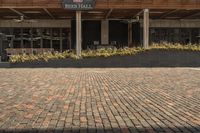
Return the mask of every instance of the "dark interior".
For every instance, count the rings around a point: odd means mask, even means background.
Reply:
[[[121,45],[118,47],[123,46],[127,46],[128,42],[128,24],[121,21],[114,20],[110,20],[112,21],[109,21],[109,42],[112,44],[113,41],[116,41],[117,45]]]

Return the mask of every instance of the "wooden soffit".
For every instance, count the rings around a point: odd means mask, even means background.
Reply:
[[[95,9],[142,9],[146,8],[153,9],[200,9],[200,0],[96,0],[96,4]],[[62,0],[0,0],[0,8],[62,8],[61,1]]]

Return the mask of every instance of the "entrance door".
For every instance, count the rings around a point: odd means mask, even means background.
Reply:
[[[141,40],[140,35],[141,35],[140,30],[140,23],[138,22],[134,23],[133,23],[132,29],[133,33],[132,35],[133,41],[134,46],[139,46],[140,44],[140,38]]]
[[[110,44],[115,44],[118,48],[121,47],[128,46],[128,23],[126,23],[119,21],[115,20],[111,20],[110,22],[109,20],[109,40]]]
[[[0,60],[1,62],[2,54],[2,35],[0,35],[0,56],[1,56]]]

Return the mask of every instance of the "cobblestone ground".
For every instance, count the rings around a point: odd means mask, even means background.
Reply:
[[[0,69],[0,132],[60,132],[101,133],[106,132],[110,133],[114,132],[125,133],[200,133],[200,69],[180,68],[123,68],[117,69]]]

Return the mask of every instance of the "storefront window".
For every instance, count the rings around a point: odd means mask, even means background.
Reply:
[[[33,48],[41,48],[41,42],[42,36],[41,29],[35,28],[33,28],[32,31],[32,39],[33,43],[32,41],[33,45]]]
[[[31,31],[32,32],[30,28],[26,28],[24,29],[23,30],[22,36],[23,44],[23,48],[31,48],[31,44],[32,38],[31,33],[32,35]]]
[[[60,43],[60,39],[61,39],[60,35],[61,35],[60,31],[62,31],[58,28],[53,28],[52,31],[52,38],[53,42],[52,40],[52,46],[55,51],[60,51],[61,50]]]
[[[21,40],[22,35],[21,30],[20,28],[14,28],[13,31],[14,38],[13,41],[13,48],[20,48],[21,46],[22,41]]]
[[[42,34],[43,42],[43,48],[51,48],[51,30],[49,29],[43,29],[42,32],[43,36]]]
[[[67,51],[65,50],[70,49],[69,42],[69,38],[70,40],[69,35],[69,30],[67,29],[62,29],[62,45],[63,51]]]

